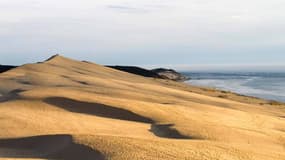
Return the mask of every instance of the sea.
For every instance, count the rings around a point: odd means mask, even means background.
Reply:
[[[186,72],[182,73],[192,78],[190,79],[192,80],[186,81],[186,83],[197,86],[211,87],[214,88],[237,93],[244,95],[252,96],[270,100],[280,101],[281,102],[285,102],[285,73],[265,72],[230,72]]]

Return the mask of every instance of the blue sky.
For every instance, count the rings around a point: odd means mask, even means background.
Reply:
[[[31,62],[41,61],[56,53],[76,59],[93,61],[100,64],[115,64],[126,65],[159,66],[178,68],[203,68],[207,69],[215,67],[236,66],[242,68],[253,66],[262,68],[272,66],[276,69],[283,70],[285,65],[285,0],[241,0],[237,1],[231,0],[125,0],[60,0],[12,0],[8,1],[0,0],[0,64],[21,64]]]

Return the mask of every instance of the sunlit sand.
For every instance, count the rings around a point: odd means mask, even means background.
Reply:
[[[120,160],[132,159],[179,160],[185,159],[198,160],[285,160],[285,106],[280,103],[272,103],[259,99],[237,95],[232,93],[215,90],[208,88],[200,88],[173,81],[142,77],[91,63],[78,61],[59,56],[55,56],[45,62],[33,64],[27,64],[0,74],[0,159],[64,159],[101,160],[105,159]]]

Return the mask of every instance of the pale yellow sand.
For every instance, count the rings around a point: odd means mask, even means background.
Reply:
[[[135,159],[148,159],[163,160],[167,159],[212,160],[285,160],[285,106],[281,104],[266,104],[270,102],[263,100],[241,96],[231,93],[226,93],[206,88],[200,88],[174,82],[142,77],[115,70],[91,63],[76,61],[58,56],[46,62],[34,64],[28,64],[0,74],[0,99],[0,159],[85,159],[112,159],[116,160]]]

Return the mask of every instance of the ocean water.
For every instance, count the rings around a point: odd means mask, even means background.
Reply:
[[[198,72],[185,72],[184,74],[190,77],[192,79],[186,82],[187,83],[197,86],[202,86],[211,87],[224,90],[238,93],[244,95],[252,96],[266,99],[280,101],[285,102],[285,73],[277,73],[245,72],[232,72],[234,73],[226,72],[218,72],[214,73]]]

